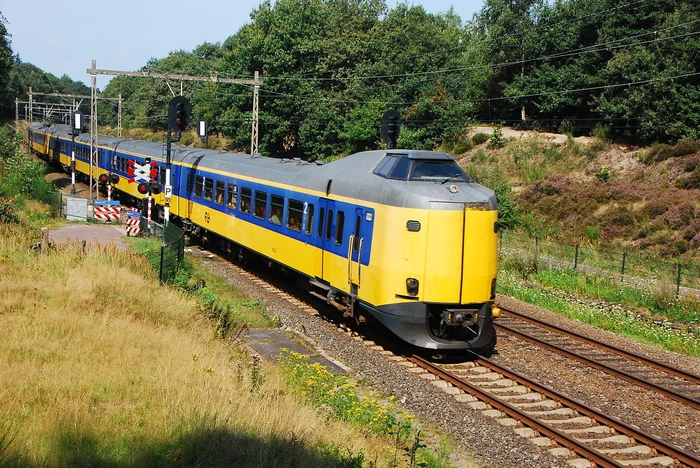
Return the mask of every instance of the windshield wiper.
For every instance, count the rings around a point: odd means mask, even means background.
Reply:
[[[458,177],[462,177],[464,175],[461,173],[456,173],[444,179],[439,183],[444,184],[453,179]]]

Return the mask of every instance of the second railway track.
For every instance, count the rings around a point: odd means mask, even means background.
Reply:
[[[700,377],[665,364],[582,335],[508,309],[502,309],[502,314],[496,326],[497,330],[513,335],[521,339],[598,369],[646,389],[652,390],[700,411]]]

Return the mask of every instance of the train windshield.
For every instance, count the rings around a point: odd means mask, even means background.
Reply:
[[[453,161],[441,160],[414,160],[411,168],[409,180],[420,181],[437,181],[442,182],[447,181],[468,182],[472,182],[468,175]]]
[[[390,179],[400,180],[445,182],[449,181],[466,182],[472,182],[468,175],[462,170],[456,162],[452,160],[434,159],[414,159],[410,158],[406,155],[387,155],[380,163],[375,170],[374,174]]]

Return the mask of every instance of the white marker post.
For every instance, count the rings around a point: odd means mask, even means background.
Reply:
[[[172,194],[172,187],[170,181],[171,173],[171,169],[167,166],[166,170],[164,192],[165,203],[164,212],[164,226],[168,226],[169,220],[170,210],[169,205]]]
[[[79,135],[80,131],[82,127],[82,112],[77,111],[72,114],[73,126],[71,133],[72,140],[71,151],[71,195],[75,195],[76,192],[75,187],[76,180],[75,165],[75,136]]]

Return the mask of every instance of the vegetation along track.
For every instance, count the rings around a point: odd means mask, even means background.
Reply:
[[[700,467],[700,458],[641,430],[606,415],[596,409],[577,401],[484,358],[469,362],[450,364],[433,363],[419,356],[412,356],[408,359],[417,366],[440,379],[453,393],[462,392],[457,398],[462,401],[471,401],[469,405],[474,409],[484,410],[488,416],[497,418],[501,424],[513,426],[516,432],[542,446],[560,446],[551,448],[550,452],[556,455],[569,458],[568,464],[575,467],[680,466]]]
[[[647,389],[652,390],[700,411],[700,377],[614,346],[587,337],[514,311],[501,308],[502,314],[496,325],[496,329],[583,363]]]

